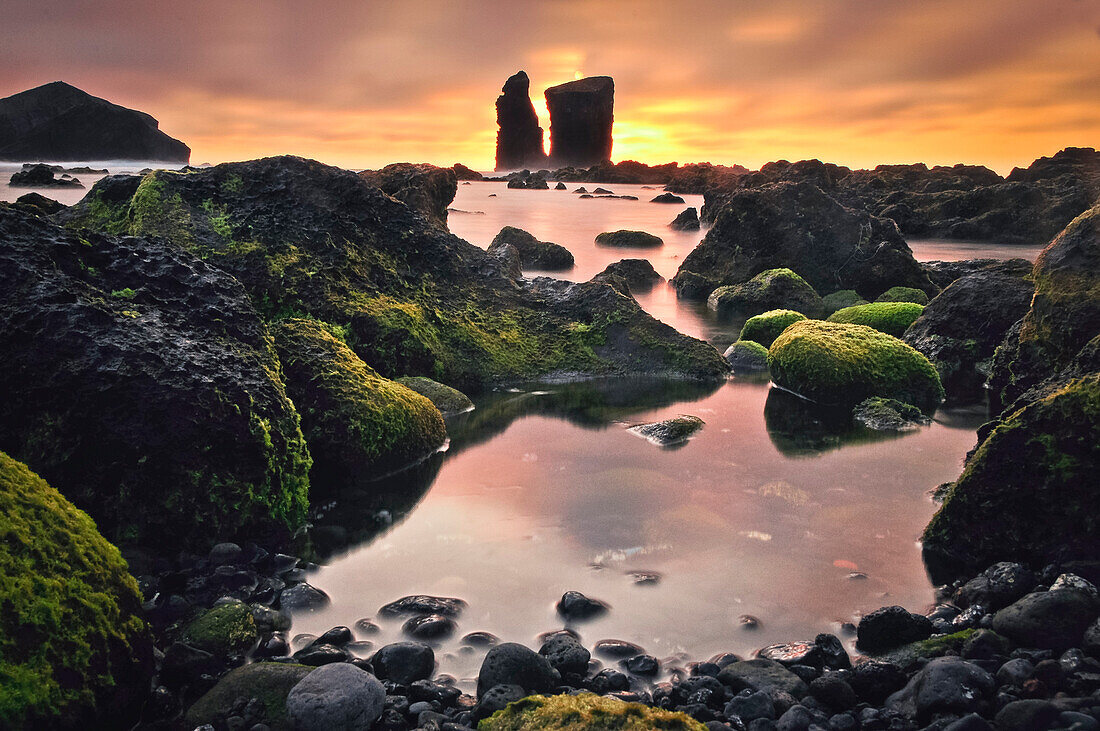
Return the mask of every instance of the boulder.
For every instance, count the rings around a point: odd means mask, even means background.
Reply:
[[[768,349],[759,343],[751,340],[738,340],[729,346],[722,356],[729,362],[735,373],[748,373],[766,371],[768,367]]]
[[[666,731],[706,731],[707,727],[687,714],[660,709],[638,703],[630,703],[611,697],[604,697],[589,692],[575,695],[531,696],[514,703],[481,722],[478,727],[482,731],[519,731],[533,729],[591,729],[595,731],[614,728],[618,731],[646,731],[652,729],[662,729]]]
[[[428,614],[436,614],[448,617],[457,617],[467,608],[467,602],[461,599],[448,597],[440,597],[428,595],[410,595],[384,605],[379,609],[378,614],[384,617],[412,616]]]
[[[738,661],[724,667],[716,678],[736,693],[746,689],[754,692],[765,691],[774,697],[778,693],[785,693],[797,699],[805,696],[808,691],[808,686],[802,679],[775,661],[763,658],[757,658],[749,660]]]
[[[899,286],[888,289],[876,298],[875,302],[900,302],[915,303],[921,305],[927,305],[929,301],[928,295],[921,290],[911,287],[901,287]]]
[[[866,652],[881,652],[898,646],[928,638],[933,632],[933,626],[929,619],[921,615],[916,615],[899,606],[891,606],[878,609],[862,617],[857,629],[857,647]]]
[[[788,327],[792,324],[807,319],[802,313],[791,310],[785,309],[775,309],[749,318],[742,327],[739,337],[739,341],[753,341],[766,348],[770,347],[776,338]]]
[[[204,610],[186,626],[181,635],[181,640],[191,646],[217,657],[224,658],[234,654],[243,656],[259,641],[259,636],[251,608],[242,602],[232,602]]]
[[[574,636],[564,633],[560,633],[547,639],[539,650],[539,654],[545,656],[553,668],[563,674],[568,673],[583,675],[587,673],[588,665],[592,655]]]
[[[693,437],[696,432],[703,428],[705,422],[699,417],[688,415],[681,415],[674,418],[658,422],[636,425],[629,428],[631,432],[650,441],[658,446],[667,447],[680,446]]]
[[[396,382],[382,377],[365,363],[343,342],[316,320],[288,319],[272,327],[289,395],[303,414],[302,429],[314,460],[311,476],[314,485],[345,484],[362,475],[384,475],[421,460],[438,450],[446,441],[446,429],[440,412],[427,398]]]
[[[90,512],[105,535],[119,541],[173,545],[203,552],[216,542],[244,532],[253,540],[262,535],[289,535],[305,518],[311,461],[294,405],[286,395],[270,334],[238,280],[167,240],[69,233],[38,217],[0,205],[0,370],[0,448],[30,463],[80,507]]]
[[[901,338],[907,330],[920,316],[924,309],[922,305],[908,302],[876,302],[839,309],[828,317],[828,322],[854,324],[868,326],[897,338]]]
[[[873,431],[908,431],[929,424],[931,420],[920,411],[917,407],[891,399],[886,399],[879,397],[872,397],[857,405],[852,412],[853,421],[857,424]]]
[[[674,230],[681,231],[696,231],[700,229],[700,221],[695,207],[688,207],[679,214],[669,223],[669,227]]]
[[[525,268],[529,268],[552,271],[570,269],[574,266],[574,257],[565,247],[553,243],[540,241],[526,231],[510,226],[504,226],[488,247],[489,254],[493,252],[495,247],[505,244],[513,245],[519,253],[521,265]]]
[[[860,305],[867,304],[866,300],[853,290],[839,290],[823,297],[822,302],[823,311],[822,316],[827,317],[839,310],[845,308]]]
[[[470,181],[480,181],[484,179],[484,175],[460,163],[455,163],[451,168],[455,174],[457,180],[465,182]]]
[[[545,92],[546,105],[550,115],[550,162],[557,167],[574,165],[587,166],[611,159],[614,98],[614,80],[609,76],[594,76],[548,88]]]
[[[389,195],[401,201],[433,223],[446,227],[448,207],[453,200],[457,191],[457,179],[453,169],[441,168],[426,164],[395,163],[378,170],[367,170],[359,173],[360,177]]]
[[[686,201],[681,197],[672,193],[668,193],[666,192],[653,198],[650,202],[666,204],[682,204]]]
[[[36,164],[10,175],[9,186],[22,188],[33,187],[80,188],[86,187],[78,179],[69,177],[58,178],[49,166],[42,164]]]
[[[65,208],[64,204],[35,192],[31,192],[20,196],[16,199],[16,206],[21,207],[29,212],[45,215],[51,215]]]
[[[264,710],[264,724],[274,731],[293,731],[293,726],[287,715],[287,698],[292,689],[315,669],[298,664],[259,662],[235,668],[225,675],[187,710],[184,718],[189,727],[194,728],[213,723],[224,717],[225,711],[241,698],[258,698]]]
[[[479,698],[492,688],[501,685],[516,685],[522,687],[527,693],[534,693],[554,690],[560,682],[560,675],[550,664],[546,658],[523,646],[516,643],[501,643],[488,651],[478,674],[477,693]]]
[[[600,246],[615,247],[644,248],[654,248],[662,246],[664,242],[661,238],[643,231],[618,230],[599,234],[595,238],[595,243]]]
[[[768,363],[774,383],[813,401],[824,404],[854,405],[872,396],[895,399],[918,407],[926,414],[932,413],[943,400],[943,390],[935,370],[926,358],[899,340],[866,326],[806,320],[793,323],[778,336],[769,349]]]
[[[0,160],[152,160],[187,164],[191,150],[183,143],[160,131],[158,121],[148,114],[116,105],[58,80],[0,100]]]
[[[23,464],[0,451],[0,577],[0,606],[0,674],[4,678],[0,704],[0,724],[8,728],[56,728],[69,729],[129,725],[136,722],[147,696],[154,668],[152,639],[141,612],[141,594],[117,548],[99,534],[93,521]]]
[[[429,399],[443,416],[447,416],[472,411],[475,407],[470,398],[458,390],[423,376],[408,376],[397,379],[397,383]]]
[[[434,652],[430,646],[420,642],[399,642],[383,646],[371,657],[371,664],[379,678],[402,684],[409,684],[416,681],[430,678],[434,671],[435,663]]]
[[[608,265],[605,269],[593,277],[593,281],[605,282],[623,294],[629,294],[633,292],[645,292],[651,290],[655,285],[665,280],[659,275],[647,259],[622,259]]]
[[[291,689],[286,700],[286,716],[297,731],[367,731],[382,714],[386,695],[385,688],[373,675],[349,663],[336,663],[317,668],[307,675]]]
[[[568,622],[589,620],[605,614],[611,609],[605,602],[588,597],[578,591],[568,591],[563,594],[556,607],[558,614]]]
[[[853,289],[868,300],[892,286],[915,287],[931,295],[937,291],[912,254],[893,221],[847,208],[808,182],[737,190],[721,207],[714,224],[699,246],[684,259],[673,281],[682,297],[698,293],[704,297],[719,286],[738,284],[767,269],[794,268],[817,292]]]
[[[815,290],[792,269],[780,268],[767,270],[740,284],[721,286],[714,290],[707,299],[707,306],[721,315],[733,315],[746,317],[777,309],[794,310],[810,317],[819,316],[823,310],[822,300]]]
[[[500,129],[497,134],[495,170],[500,171],[543,166],[546,162],[546,156],[543,151],[543,130],[539,125],[537,116],[529,95],[530,80],[524,71],[519,71],[506,81],[496,102],[497,123]]]
[[[1059,652],[1081,645],[1086,629],[1100,616],[1100,604],[1095,597],[1084,591],[1072,588],[1027,594],[1012,604],[998,611],[993,617],[993,629],[1022,646],[1053,650]]]
[[[920,724],[927,724],[938,714],[964,715],[973,712],[986,713],[990,708],[996,683],[990,674],[978,666],[955,657],[944,657],[931,660],[922,670],[912,677],[906,687],[889,697],[886,703],[888,708],[916,720]]]

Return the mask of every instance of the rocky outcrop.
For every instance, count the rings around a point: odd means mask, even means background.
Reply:
[[[915,287],[933,296],[936,291],[892,221],[847,208],[808,182],[788,183],[738,191],[725,202],[712,229],[684,260],[673,281],[681,297],[704,298],[719,286],[740,284],[766,269],[793,268],[819,293],[851,288],[870,301],[892,286]]]
[[[605,269],[593,277],[593,281],[606,282],[624,294],[650,291],[656,284],[665,281],[647,259],[622,259],[608,265]]]
[[[455,163],[452,168],[458,181],[480,181],[484,179],[484,175],[460,163]]]
[[[457,178],[453,169],[441,168],[426,164],[394,163],[376,171],[364,171],[359,174],[363,179],[406,204],[432,221],[445,227],[447,221],[448,207],[453,200],[457,191]]]
[[[54,187],[83,188],[84,186],[78,179],[66,175],[60,178],[56,177],[50,166],[40,164],[27,167],[11,175],[9,183],[12,187]]]
[[[681,335],[648,315],[632,300],[604,284],[514,278],[487,252],[446,232],[353,173],[291,156],[218,166],[185,174],[159,171],[143,176],[110,176],[96,185],[81,203],[57,215],[69,225],[116,232],[156,234],[211,261],[241,282],[264,317],[306,316],[347,331],[347,343],[363,361],[384,376],[426,375],[464,390],[496,383],[562,375],[671,375],[693,378],[723,378],[728,368],[718,352],[706,344]]]
[[[498,128],[495,169],[499,171],[544,166],[547,158],[543,150],[543,130],[538,123],[538,119],[529,95],[529,79],[525,71],[519,71],[506,81],[496,102]]]
[[[146,113],[125,108],[96,97],[61,81],[56,81],[0,100],[0,160],[151,160],[187,164],[191,150],[183,143],[160,131],[158,121]]]
[[[569,250],[558,244],[538,240],[531,234],[523,230],[510,226],[504,226],[490,244],[488,250],[491,254],[495,247],[507,244],[515,247],[519,254],[521,265],[528,268],[550,271],[571,269],[574,265],[574,258]]]
[[[284,392],[270,336],[243,287],[234,278],[167,240],[68,233],[40,218],[0,205],[0,373],[0,448],[28,464],[94,518],[102,532],[116,542],[173,541],[197,548],[247,529],[252,536],[293,531],[305,515],[310,460],[295,408]]]
[[[64,204],[35,192],[31,192],[21,196],[15,201],[15,206],[32,213],[47,215],[51,215],[65,208]]]
[[[581,165],[587,166],[611,159],[614,97],[614,80],[609,76],[595,76],[548,88],[545,92],[546,103],[550,114],[550,161],[557,166]]]
[[[991,268],[1002,274],[1017,276],[1022,278],[1030,275],[1033,264],[1025,259],[1017,258],[1003,260],[986,258],[951,261],[943,261],[935,260],[921,262],[921,265],[933,283],[942,290],[961,277]]]

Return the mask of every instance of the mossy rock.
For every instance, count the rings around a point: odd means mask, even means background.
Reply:
[[[474,405],[470,398],[460,391],[451,387],[428,378],[419,376],[408,376],[397,379],[397,382],[429,399],[444,416],[467,412],[474,409]]]
[[[876,302],[867,304],[847,307],[837,311],[828,317],[829,322],[865,325],[898,338],[902,337],[910,325],[919,318],[923,311],[923,305],[906,302]]]
[[[220,657],[236,654],[243,654],[252,648],[259,636],[251,608],[242,602],[233,602],[205,610],[189,623],[181,635],[181,640],[192,646]]]
[[[668,731],[705,731],[706,727],[688,715],[587,693],[577,695],[531,696],[510,704],[504,709],[481,721],[478,727],[479,731],[646,731],[653,729]]]
[[[858,404],[853,410],[852,415],[853,420],[856,424],[875,431],[905,431],[915,429],[922,425],[926,425],[930,421],[917,407],[888,398],[872,397]]]
[[[937,373],[927,358],[896,338],[866,326],[810,320],[791,324],[770,346],[768,362],[773,381],[780,386],[818,403],[853,406],[872,396],[890,398],[913,405],[930,414],[943,402],[944,392]]]
[[[195,702],[184,715],[189,728],[196,728],[219,720],[239,698],[257,698],[264,707],[264,723],[274,731],[291,731],[291,725],[286,716],[286,699],[293,687],[316,668],[296,664],[261,662],[235,668],[221,678],[215,686]]]
[[[924,548],[927,560],[942,573],[951,574],[988,565],[996,561],[1024,561],[1038,565],[1071,558],[1094,558],[1100,550],[1100,491],[1096,487],[1096,476],[1100,470],[1100,373],[1079,378],[1003,418],[970,457],[961,476],[947,491],[942,505],[924,532]]]
[[[654,248],[662,246],[664,242],[660,237],[642,231],[624,230],[600,233],[595,238],[595,243],[601,246],[635,248]]]
[[[908,669],[916,666],[922,661],[951,654],[958,655],[968,640],[979,631],[975,629],[971,628],[948,634],[935,636],[898,647],[880,655],[875,655],[876,660],[895,664],[904,669]]]
[[[141,614],[141,595],[118,550],[99,534],[92,520],[23,464],[0,452],[0,726],[7,728],[72,728],[127,727],[135,720],[146,697],[153,671],[152,640]]]
[[[923,291],[919,289],[911,287],[895,286],[887,290],[876,298],[876,302],[903,302],[914,303],[922,305],[927,305],[929,301],[928,295]]]
[[[707,299],[707,307],[723,315],[751,316],[777,309],[792,309],[812,317],[819,316],[823,310],[822,300],[813,287],[794,271],[788,268],[776,268],[761,272],[748,281],[733,285],[719,287],[713,291]]]
[[[826,317],[841,309],[858,305],[868,304],[867,300],[863,299],[854,289],[836,291],[822,298],[823,310],[822,315]]]
[[[802,313],[791,310],[780,309],[769,311],[749,318],[741,329],[739,340],[744,341],[753,341],[767,348],[789,326],[795,322],[807,319]]]
[[[735,373],[767,371],[767,366],[768,349],[759,343],[751,340],[739,340],[730,345],[723,355],[733,368]]]
[[[398,383],[380,376],[322,324],[309,319],[290,319],[274,325],[273,330],[289,393],[302,414],[303,430],[314,458],[313,479],[316,486],[329,479],[340,481],[361,474],[383,475],[419,461],[437,450],[446,440],[446,429],[441,414],[429,399]]]

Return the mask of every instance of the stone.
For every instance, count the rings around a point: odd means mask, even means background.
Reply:
[[[488,651],[478,674],[477,693],[479,698],[497,685],[518,685],[528,693],[546,692],[555,689],[560,681],[560,674],[550,664],[546,658],[523,646],[516,643],[501,643]]]
[[[647,259],[622,259],[608,265],[605,269],[593,277],[593,281],[605,282],[623,294],[627,295],[649,291],[657,284],[664,281]]]
[[[286,714],[287,698],[292,689],[315,669],[296,664],[257,662],[233,669],[223,677],[188,709],[184,717],[189,728],[197,728],[225,718],[225,711],[233,706],[240,698],[257,698],[262,705],[264,723],[275,731],[292,731],[292,726]]]
[[[1029,594],[994,614],[993,630],[1024,646],[1060,651],[1080,645],[1086,630],[1096,619],[1100,611],[1100,604],[1086,593],[1075,589],[1059,590]]]
[[[565,634],[559,634],[550,637],[545,641],[540,649],[539,654],[545,657],[553,668],[563,674],[571,674],[584,675],[587,671],[588,665],[592,655],[575,637]]]
[[[822,297],[823,317],[827,317],[840,310],[845,308],[869,303],[854,290],[849,289],[847,290],[840,290]]]
[[[744,690],[727,703],[722,712],[728,717],[738,717],[745,725],[757,719],[774,719],[776,715],[776,710],[770,695],[767,692]]]
[[[359,176],[370,184],[377,187],[387,194],[401,201],[433,223],[446,228],[448,207],[453,200],[457,191],[457,179],[453,169],[441,168],[426,164],[394,163],[377,170],[360,171]]]
[[[679,214],[669,223],[669,227],[674,230],[681,231],[696,231],[700,229],[700,223],[697,211],[695,207],[688,207]]]
[[[291,613],[316,611],[329,605],[330,599],[325,592],[307,583],[300,583],[283,590],[279,597],[280,608]]]
[[[383,646],[371,657],[371,662],[379,678],[401,684],[406,684],[430,678],[435,668],[435,655],[431,647],[421,642],[399,642]]]
[[[410,595],[389,603],[379,609],[378,614],[384,617],[433,614],[454,618],[458,617],[468,605],[466,601],[457,598],[439,597],[427,595]]]
[[[907,682],[907,676],[899,666],[893,663],[871,660],[855,664],[847,680],[861,701],[875,705],[881,705],[890,695],[904,687]]]
[[[595,238],[595,243],[600,246],[630,248],[655,248],[663,245],[663,239],[643,231],[619,230],[598,234]]]
[[[611,159],[614,97],[614,80],[609,76],[594,76],[548,88],[545,92],[546,105],[550,115],[550,163],[557,167],[574,165],[587,166]]]
[[[806,695],[808,687],[802,679],[774,661],[760,658],[735,662],[724,667],[718,675],[718,680],[736,692],[746,689],[753,691],[764,691],[773,697],[775,693],[787,693],[797,699]]]
[[[674,447],[682,445],[692,438],[706,424],[701,418],[690,415],[681,415],[674,418],[662,421],[632,426],[627,430],[661,447]]]
[[[754,341],[766,349],[771,346],[775,339],[788,327],[795,322],[807,319],[805,315],[796,311],[784,309],[777,309],[764,312],[748,318],[740,331],[739,341]]]
[[[407,635],[416,639],[427,640],[433,640],[442,639],[453,635],[457,629],[457,625],[454,620],[448,617],[436,614],[408,618],[402,627],[402,632]]]
[[[513,245],[519,253],[521,265],[526,268],[555,271],[571,269],[574,265],[574,256],[564,247],[557,244],[537,240],[533,235],[521,229],[506,225],[494,238],[488,249],[489,253],[493,252],[495,247],[505,244]]]
[[[160,131],[158,122],[150,115],[113,104],[61,81],[56,81],[5,98],[0,100],[0,160],[151,160],[176,163],[188,163],[191,150],[183,143]]]
[[[396,379],[396,382],[429,399],[444,417],[472,411],[475,407],[470,398],[460,391],[426,377],[420,376],[407,376]]]
[[[67,207],[57,201],[42,195],[36,192],[31,192],[19,196],[16,200],[16,205],[30,210],[30,212],[39,213],[45,215],[52,215]]]
[[[996,611],[1014,602],[1028,593],[1039,582],[1036,574],[1019,563],[1009,562],[998,562],[959,588],[955,597],[960,606],[967,607],[978,605],[990,611]]]
[[[869,652],[880,652],[905,644],[925,639],[932,635],[933,629],[931,621],[921,615],[914,614],[899,606],[891,606],[878,609],[862,617],[857,628],[857,646],[862,650]]]
[[[879,397],[872,397],[862,402],[855,407],[852,412],[853,421],[857,424],[873,431],[910,431],[930,423],[931,419],[925,416],[919,409],[914,406],[891,399],[886,399]]]
[[[973,712],[983,713],[988,711],[996,684],[993,677],[978,666],[954,657],[943,657],[932,660],[907,683],[906,687],[891,696],[886,702],[888,708],[914,719],[920,724],[927,724],[938,714],[949,714],[963,715]]]
[[[9,186],[22,188],[33,187],[78,188],[86,187],[77,179],[69,177],[58,178],[50,167],[42,164],[27,167],[10,175]],[[0,100],[1,106],[4,100]]]
[[[663,193],[653,198],[650,202],[666,204],[682,204],[686,201],[681,197],[672,193]]]
[[[730,345],[722,356],[729,362],[735,373],[750,373],[767,371],[768,365],[767,357],[768,353],[767,348],[757,342],[749,340],[738,340]]]
[[[286,702],[287,717],[298,731],[367,731],[382,714],[386,694],[383,685],[372,675],[348,663],[341,663],[318,668],[304,678],[289,692]]]
[[[506,81],[496,102],[497,123],[500,129],[497,134],[495,170],[500,171],[543,166],[547,160],[543,150],[543,130],[539,125],[537,116],[529,95],[530,81],[525,71],[519,71]]]
[[[605,639],[597,642],[594,647],[595,654],[602,657],[610,659],[625,659],[634,656],[644,654],[644,649],[638,645],[624,640],[612,639]]]
[[[897,338],[902,338],[908,329],[920,316],[924,309],[922,305],[906,302],[876,302],[839,309],[827,318],[829,322],[856,324],[868,326]]]
[[[1057,706],[1049,701],[1037,699],[1027,699],[1010,702],[998,711],[994,719],[997,729],[1005,731],[1037,731],[1056,727],[1059,719],[1060,711]]]
[[[259,637],[251,608],[245,604],[238,601],[205,610],[185,627],[180,639],[192,646],[222,658],[234,654],[244,654],[258,641]]]
[[[713,290],[707,300],[707,308],[725,316],[749,317],[770,311],[794,311],[809,317],[818,317],[823,311],[822,300],[814,289],[794,271],[788,268],[776,268],[761,272],[748,281],[732,285],[724,285]]]

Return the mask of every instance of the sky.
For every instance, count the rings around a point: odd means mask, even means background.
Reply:
[[[192,163],[238,160],[288,152],[355,169],[405,160],[492,169],[496,130],[494,103],[506,78],[522,68],[529,74],[541,126],[550,127],[541,91],[579,76],[611,75],[616,85],[613,160],[739,163],[755,169],[768,160],[817,158],[854,167],[907,162],[984,164],[1002,173],[1067,146],[1100,146],[1100,0],[713,0],[706,2],[565,0],[509,1],[209,0],[0,0],[0,97],[58,79],[158,118],[164,131],[192,146]]]

